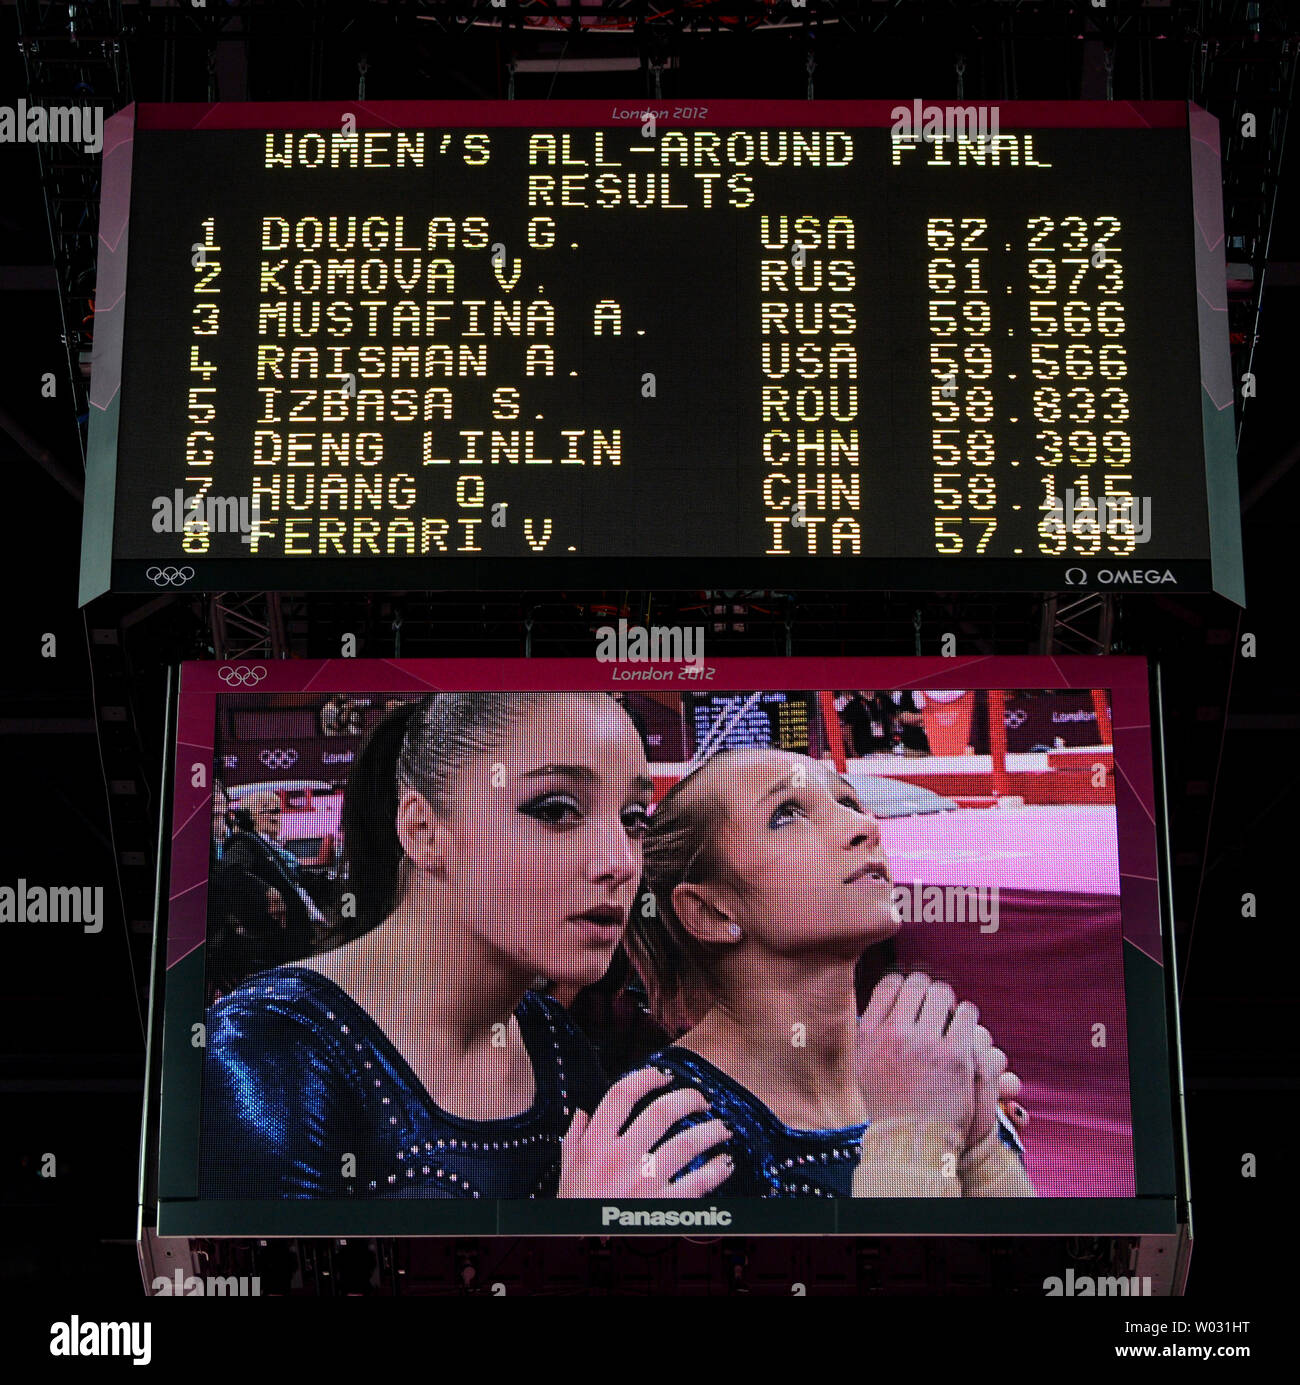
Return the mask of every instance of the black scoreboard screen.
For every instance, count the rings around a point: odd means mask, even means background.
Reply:
[[[1185,103],[936,104],[922,102],[386,103],[129,107],[106,126],[82,600],[109,589],[510,588],[541,583],[962,589],[1215,589],[1241,600],[1241,565],[1216,122]]]

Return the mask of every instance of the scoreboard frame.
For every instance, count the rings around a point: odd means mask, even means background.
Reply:
[[[673,586],[684,589],[780,586],[785,589],[1048,591],[1212,591],[1245,604],[1224,256],[1218,121],[1191,102],[962,102],[978,112],[995,109],[1000,129],[1173,129],[1186,131],[1194,215],[1184,243],[1170,251],[1194,259],[1199,344],[1202,452],[1208,544],[1199,556],[1144,561],[1139,550],[1129,557],[872,557],[835,558],[794,554],[622,556],[273,557],[141,559],[116,552],[113,531],[120,469],[130,465],[119,444],[125,352],[141,348],[125,339],[134,146],[137,131],[338,129],[348,115],[359,132],[405,128],[611,128],[634,125],[649,108],[670,128],[866,128],[892,125],[899,101],[784,101],[615,102],[585,101],[424,101],[136,104],[114,115],[105,125],[95,330],[79,604],[109,591],[324,590],[506,590],[644,585],[662,587],[666,568]]]

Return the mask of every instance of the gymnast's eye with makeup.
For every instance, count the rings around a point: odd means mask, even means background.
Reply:
[[[798,801],[791,799],[784,802],[775,809],[769,820],[769,828],[776,829],[787,825],[798,818],[808,816],[806,809]]]
[[[580,805],[572,795],[554,792],[539,795],[518,807],[520,812],[550,826],[562,827],[571,825],[581,820],[582,816]]]
[[[865,815],[865,811],[855,797],[851,795],[844,795],[837,800],[841,805],[849,808],[859,814]]]
[[[638,838],[644,836],[648,829],[649,815],[646,805],[636,804],[629,806],[623,810],[622,819],[625,829],[630,836]]]

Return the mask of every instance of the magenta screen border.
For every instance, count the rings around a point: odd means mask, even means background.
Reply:
[[[978,101],[901,97],[897,99],[801,101],[797,100],[690,99],[429,101],[425,100],[137,104],[134,108],[137,130],[317,130],[341,127],[343,115],[353,116],[356,129],[533,127],[543,129],[570,127],[611,127],[640,124],[644,112],[653,111],[657,120],[669,124],[727,127],[862,128],[892,126],[898,106],[955,107],[997,111],[999,128],[1158,129],[1187,128],[1190,104],[1182,101]]]

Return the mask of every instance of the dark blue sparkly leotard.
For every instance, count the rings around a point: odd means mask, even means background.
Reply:
[[[480,1197],[522,1199],[555,1195],[559,1169],[559,1141],[577,1107],[592,1112],[608,1086],[594,1052],[558,1003],[529,991],[515,1013],[533,1066],[537,1096],[527,1112],[498,1120],[466,1120],[441,1110],[374,1020],[332,981],[310,968],[288,965],[254,975],[209,1008],[203,1086],[199,1196],[210,1198],[311,1198]],[[348,1176],[347,1154],[355,1155],[355,1172]]]
[[[816,1197],[821,1198],[852,1197],[852,1178],[861,1157],[860,1143],[869,1122],[836,1129],[800,1130],[787,1126],[757,1096],[693,1051],[672,1045],[652,1056],[645,1065],[670,1071],[674,1079],[666,1091],[695,1087],[709,1099],[710,1110],[677,1121],[664,1136],[665,1140],[693,1125],[712,1118],[724,1120],[733,1132],[733,1138],[695,1158],[677,1177],[700,1166],[725,1149],[735,1161],[735,1172],[708,1196],[713,1197]],[[1008,1118],[999,1110],[999,1137],[1024,1160],[1024,1148]]]

